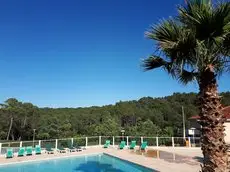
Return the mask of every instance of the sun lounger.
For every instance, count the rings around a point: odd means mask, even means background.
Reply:
[[[108,148],[110,145],[110,140],[106,140],[105,145],[104,143],[104,148]]]
[[[75,146],[74,148],[72,142],[68,142],[68,148],[69,152],[75,152],[76,150]]]
[[[41,149],[40,145],[36,145],[35,148],[35,154],[37,155],[41,154]]]
[[[32,146],[28,146],[30,147],[26,147],[26,155],[28,156],[32,155],[32,148],[33,150]]]
[[[18,157],[24,156],[25,152],[25,147],[20,147],[18,153]]]
[[[13,149],[12,148],[8,148],[6,154],[6,158],[13,158],[14,154],[13,153]]]
[[[57,149],[58,152],[61,153],[66,153],[66,149],[65,149],[61,146],[60,145]]]
[[[129,149],[135,149],[136,143],[136,141],[131,141],[131,143]]]
[[[119,144],[119,149],[124,149],[126,142],[125,141],[121,141],[120,146]]]
[[[49,154],[53,154],[54,152],[54,150],[53,150],[51,145],[49,144],[47,144],[46,147],[46,152]]]
[[[79,147],[75,142],[73,146],[76,150],[77,151],[82,151],[84,148],[83,149],[80,145]]]
[[[147,146],[147,141],[143,141],[145,142],[142,142],[140,149],[143,150],[145,150]]]

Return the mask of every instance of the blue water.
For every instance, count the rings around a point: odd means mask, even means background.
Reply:
[[[36,162],[26,163],[11,165],[0,167],[0,172],[152,172],[155,170],[151,170],[138,165],[109,156],[104,154],[99,154],[101,155],[85,156],[79,157],[65,158],[53,160],[48,160]]]

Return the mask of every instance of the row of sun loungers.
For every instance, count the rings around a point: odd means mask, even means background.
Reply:
[[[51,145],[49,144],[47,144],[45,149],[45,153],[49,154],[53,154],[55,150],[60,153],[66,153],[67,151],[71,152],[82,151],[82,148],[79,146],[73,146],[72,144],[67,148],[62,147],[64,146],[58,146],[57,149],[53,149]],[[18,157],[23,156],[29,156],[33,154],[33,147],[31,146],[27,147],[20,147],[18,153]],[[11,148],[9,148],[7,149],[6,158],[12,158],[14,155],[13,149]],[[38,145],[36,145],[34,149],[35,156],[41,154],[41,147]],[[123,149],[126,147],[126,143],[125,141],[121,141],[118,147],[119,149]],[[129,147],[127,148],[131,149],[135,149],[136,145],[136,141],[131,141],[131,143]],[[145,150],[147,146],[147,142],[145,141],[144,143],[143,141],[140,147],[141,150]],[[106,140],[106,141],[103,147],[106,148],[108,148],[110,145],[110,140]]]
[[[120,149],[124,149],[126,146],[126,142],[125,141],[121,141],[118,147]],[[142,143],[140,147],[141,150],[145,150],[147,146],[147,141],[146,141],[142,142]],[[131,141],[131,143],[129,147],[129,149],[135,149],[136,145],[136,141]],[[106,140],[105,145],[104,143],[104,148],[108,148],[110,145],[110,140]]]
[[[67,148],[62,147],[64,146],[58,146],[58,148],[57,149],[53,149],[51,145],[49,144],[47,144],[45,149],[45,153],[49,154],[53,154],[55,150],[60,153],[66,153],[67,151],[71,152],[80,151],[84,150],[79,146],[75,146],[71,145]],[[27,146],[29,147],[20,147],[18,153],[18,157],[25,156],[25,155],[28,156],[33,155],[33,147],[31,146]],[[14,157],[14,153],[12,148],[9,148],[7,149],[6,158],[12,158]],[[34,149],[35,156],[36,155],[38,155],[42,153],[40,145],[36,145]]]
[[[18,157],[25,156],[23,155],[29,156],[33,154],[33,150],[32,146],[28,146],[30,147],[20,147],[18,153]],[[9,148],[7,149],[6,158],[12,158],[14,155],[14,153],[12,148]],[[36,145],[35,149],[34,150],[36,155],[41,154],[41,149],[39,145]]]

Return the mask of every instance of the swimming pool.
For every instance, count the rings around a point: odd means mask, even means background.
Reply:
[[[0,171],[3,172],[153,172],[154,170],[149,169],[117,158],[104,154],[97,154],[99,155],[94,155],[86,156],[57,159],[26,163],[21,163],[13,165],[9,165],[0,167]]]

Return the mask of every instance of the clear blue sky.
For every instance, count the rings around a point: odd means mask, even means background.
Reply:
[[[0,103],[8,98],[14,97],[22,101],[31,102],[41,107],[47,106],[54,107],[73,107],[112,104],[120,100],[129,100],[136,99],[146,96],[151,96],[156,97],[169,95],[175,92],[184,92],[197,91],[198,87],[194,84],[185,87],[173,80],[160,70],[149,72],[143,72],[140,66],[141,58],[145,57],[152,53],[154,49],[152,42],[144,38],[144,32],[151,24],[176,13],[176,4],[185,2],[182,0],[170,0],[168,1],[158,0],[45,0],[2,0],[0,7],[0,76],[1,80],[0,87]],[[220,91],[226,91],[230,90],[230,85],[226,74],[219,82]]]

